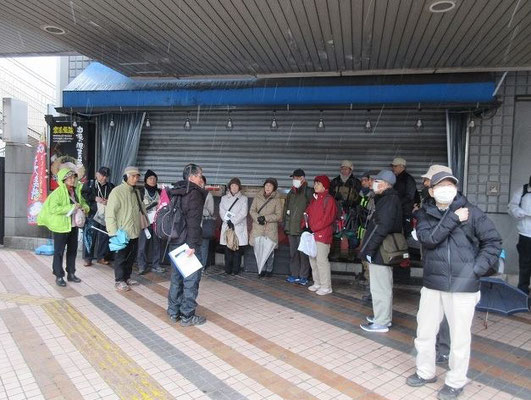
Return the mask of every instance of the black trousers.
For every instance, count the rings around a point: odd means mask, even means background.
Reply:
[[[66,246],[66,271],[70,274],[74,274],[76,270],[75,264],[78,246],[78,227],[73,227],[69,233],[53,233],[54,245],[53,268],[53,274],[57,277],[65,277],[65,272],[63,268],[63,259]]]
[[[531,238],[519,234],[519,240],[517,245],[517,249],[519,254],[519,277],[518,288],[527,294],[529,294],[529,289],[531,274]]]
[[[292,276],[296,278],[308,278],[310,269],[310,265],[308,256],[302,252],[298,251],[298,247],[300,243],[300,235],[288,235],[288,237],[290,248],[290,271]]]
[[[114,266],[115,278],[115,282],[126,282],[131,276],[133,263],[134,263],[137,256],[137,243],[138,239],[131,239],[127,245],[124,249],[117,251],[115,257]]]
[[[240,270],[242,257],[244,249],[241,246],[237,251],[233,251],[226,247],[225,248],[225,272],[229,274],[238,274]]]

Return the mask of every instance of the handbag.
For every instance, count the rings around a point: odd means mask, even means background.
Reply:
[[[239,248],[239,241],[237,236],[234,230],[229,228],[225,230],[225,239],[227,248],[233,251],[237,251]]]
[[[72,226],[75,227],[81,228],[85,225],[86,219],[85,212],[81,209],[77,209],[73,212],[72,217]]]
[[[136,197],[139,208],[140,216],[140,226],[141,230],[143,230],[147,228],[151,225],[147,216],[144,212],[140,201],[140,197],[139,193],[135,188],[135,197]]]
[[[384,265],[390,265],[388,266],[398,265],[405,260],[409,259],[408,244],[406,239],[403,233],[391,233],[386,236],[379,249]]]

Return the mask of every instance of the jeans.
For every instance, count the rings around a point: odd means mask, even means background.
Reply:
[[[53,233],[54,245],[54,253],[52,267],[53,265],[53,274],[59,278],[66,276],[63,267],[63,261],[65,246],[67,255],[66,260],[66,270],[68,274],[75,274],[76,268],[75,263],[78,245],[78,227],[73,227],[69,233]]]
[[[131,239],[125,248],[116,252],[114,264],[115,282],[127,282],[130,278],[132,271],[132,267],[137,255],[137,239]]]
[[[208,266],[207,264],[209,256],[210,239],[207,239],[203,238],[202,240],[200,261],[204,269],[206,270]]]
[[[187,318],[194,315],[197,304],[196,299],[198,295],[199,285],[202,273],[202,269],[200,269],[189,276],[184,278],[173,264],[171,267],[171,278],[170,287],[168,295],[168,306],[167,313],[171,316],[180,316]],[[201,250],[196,249],[195,255],[201,260]],[[172,245],[170,251],[176,248]]]

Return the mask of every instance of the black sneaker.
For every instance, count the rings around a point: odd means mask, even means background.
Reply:
[[[181,319],[181,316],[179,315],[169,315],[169,318],[171,322],[176,323]]]
[[[425,379],[421,377],[416,373],[412,374],[414,375],[409,376],[406,380],[407,385],[413,387],[418,387],[423,386],[428,383],[432,383],[436,382],[437,378],[436,376],[430,379]]]
[[[139,275],[143,275],[147,273],[148,272],[147,268],[143,268],[139,267],[138,269],[138,273]]]
[[[193,316],[187,318],[181,317],[180,324],[180,326],[185,327],[200,325],[204,324],[206,322],[206,318],[202,316],[197,315],[193,315]]]
[[[81,278],[80,280],[77,276],[74,275],[76,274],[68,274],[67,276],[67,280],[71,282],[79,283],[81,282]]]
[[[66,287],[67,284],[66,283],[62,277],[57,277],[56,280],[56,284],[61,287]]]
[[[460,394],[462,393],[463,389],[464,388],[458,388],[460,389],[453,388],[445,384],[440,391],[439,391],[437,395],[437,399],[442,400],[452,400],[457,399]]]
[[[436,357],[436,364],[445,364],[449,362],[449,355],[439,354],[437,354]]]

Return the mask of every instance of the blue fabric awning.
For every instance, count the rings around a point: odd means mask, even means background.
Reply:
[[[463,76],[435,75],[416,77],[365,77],[311,78],[289,79],[159,79],[155,80],[133,79],[120,74],[98,63],[93,63],[63,91],[63,108],[77,111],[84,110],[125,108],[130,109],[139,109],[173,107],[214,106],[248,106],[252,107],[289,105],[298,106],[327,106],[355,104],[369,105],[374,104],[464,104],[492,102],[495,83],[489,74],[480,74]]]

